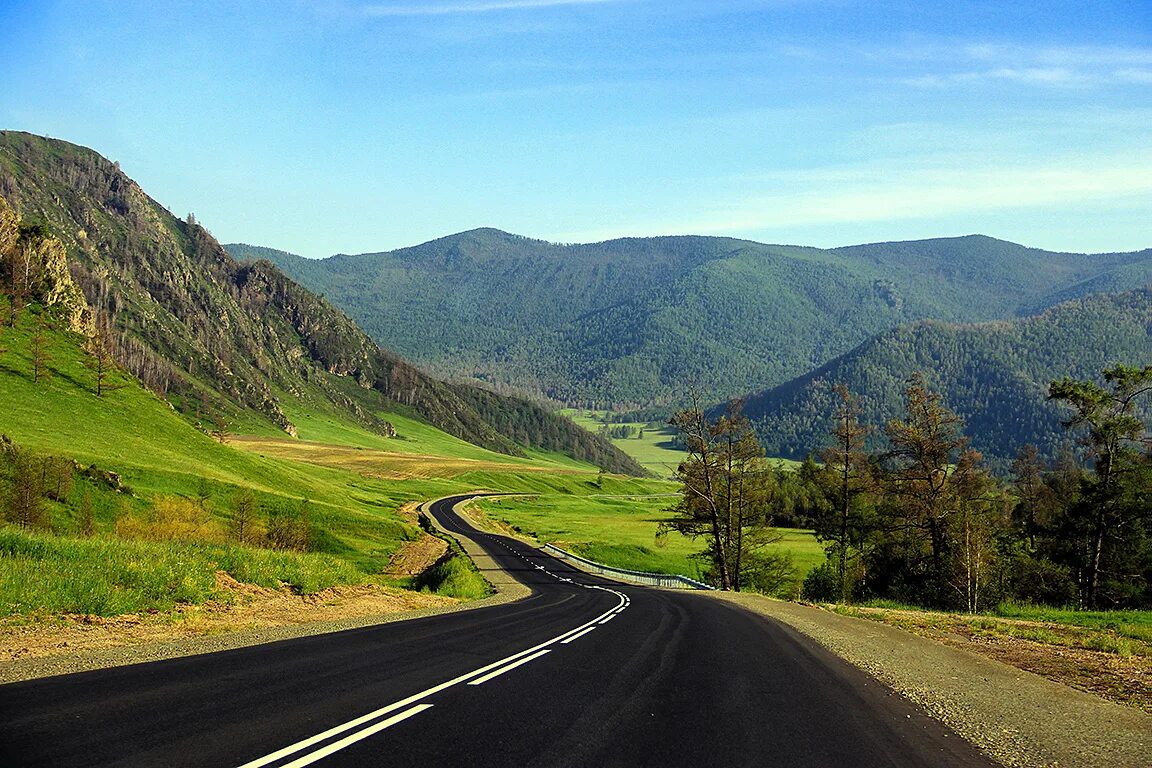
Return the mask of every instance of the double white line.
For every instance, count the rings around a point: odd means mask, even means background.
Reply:
[[[302,768],[430,708],[432,704],[419,704],[421,700],[459,684],[479,685],[515,668],[528,663],[550,652],[555,644],[566,644],[592,631],[596,626],[624,610],[630,602],[625,594],[597,585],[583,585],[588,588],[606,591],[616,595],[621,601],[610,610],[579,626],[542,643],[407,697],[242,765],[237,768],[261,768],[289,756],[306,750],[339,735],[349,731],[353,733],[303,755],[279,768]],[[383,717],[395,712],[391,717]]]

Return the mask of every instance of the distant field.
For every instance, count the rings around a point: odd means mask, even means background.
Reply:
[[[661,478],[670,478],[684,457],[684,453],[672,447],[671,440],[676,434],[674,429],[661,422],[630,422],[609,425],[613,427],[631,427],[634,431],[636,436],[625,438],[613,438],[611,442],[638,461],[644,468]],[[605,412],[573,409],[561,411],[590,432],[597,433],[604,424],[601,420]]]
[[[677,431],[662,421],[611,423],[608,427],[629,427],[633,434],[629,437],[616,437],[610,439],[616,446],[636,460],[646,469],[661,478],[670,478],[686,455],[672,446],[672,441]],[[608,412],[579,409],[565,409],[562,413],[587,430],[596,433],[604,426],[603,417]],[[780,469],[791,470],[800,466],[800,462],[782,458],[771,458],[772,462]]]
[[[498,457],[491,454],[484,458],[470,458],[448,455],[404,453],[350,445],[304,441],[287,437],[277,438],[238,436],[230,443],[251,453],[352,471],[367,477],[392,480],[429,479],[453,479],[472,472],[523,472],[588,475],[589,471],[548,465],[526,459]]]

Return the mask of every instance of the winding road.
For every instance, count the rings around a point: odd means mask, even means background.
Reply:
[[[704,594],[624,585],[586,574],[515,539],[477,532],[451,509],[458,497],[435,502],[429,510],[444,529],[472,538],[532,592],[530,597],[500,605],[215,653],[0,686],[0,766],[208,766],[226,768],[325,766],[659,766],[764,766],[838,768],[881,766],[994,766],[973,747],[904,699],[791,629]]]

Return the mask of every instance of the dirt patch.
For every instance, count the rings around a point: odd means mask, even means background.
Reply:
[[[1011,619],[974,619],[960,615],[924,613],[891,609],[854,608],[849,615],[856,615],[902,628],[945,644],[979,654],[1106,699],[1152,713],[1152,660],[1141,643],[1134,643],[1137,652],[1125,655],[1076,646],[1101,634],[1062,624]],[[1029,635],[1051,636],[1051,643],[1029,639]]]
[[[184,606],[171,613],[136,614],[111,617],[66,614],[35,622],[24,619],[12,619],[0,622],[0,662],[55,656],[200,637],[235,631],[334,621],[363,616],[391,614],[447,606],[459,602],[451,598],[373,585],[338,586],[305,596],[298,595],[286,589],[276,590],[238,582],[226,573],[217,572],[217,587],[223,598],[196,606]]]
[[[394,577],[410,577],[422,573],[434,564],[448,551],[448,543],[442,539],[425,533],[418,540],[404,542],[391,558],[387,567],[388,575]]]
[[[506,461],[461,458],[393,452],[360,447],[296,440],[249,436],[234,436],[229,442],[236,447],[260,454],[353,471],[366,477],[385,479],[437,478],[450,479],[470,472],[540,472],[554,474],[582,474],[581,470],[568,469],[539,465],[513,460]]]

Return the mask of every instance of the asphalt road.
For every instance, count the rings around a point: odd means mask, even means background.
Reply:
[[[843,768],[858,766],[993,766],[961,738],[867,676],[786,627],[705,595],[622,585],[586,575],[516,540],[473,531],[443,502],[432,512],[448,529],[468,532],[532,590],[532,596],[514,603],[223,652],[0,686],[0,766],[274,766],[578,766],[761,766]]]

